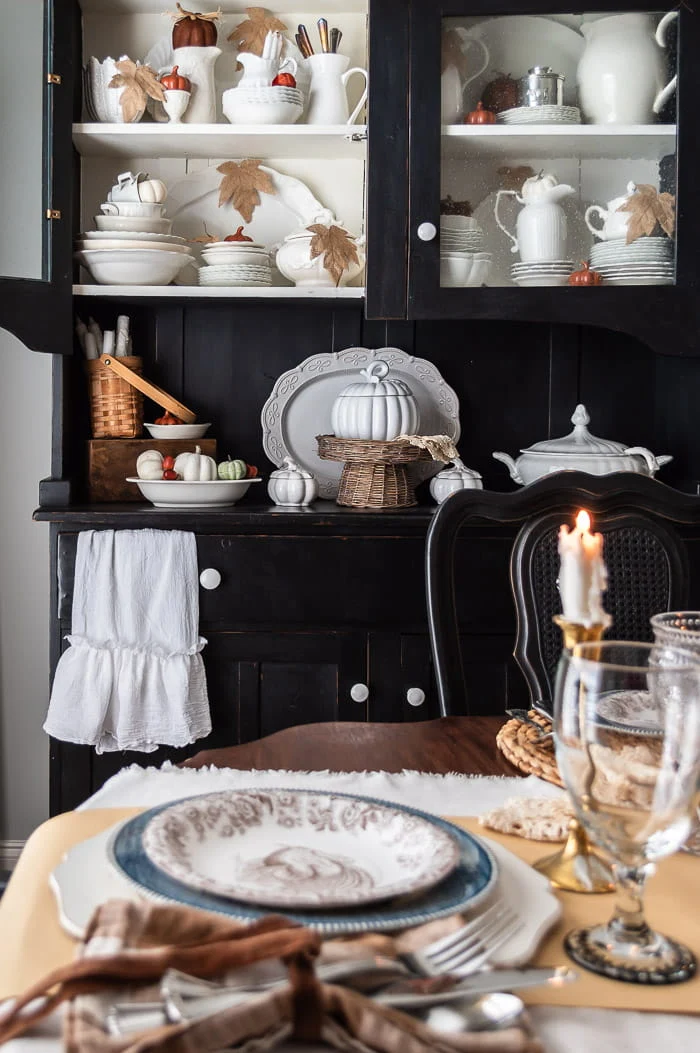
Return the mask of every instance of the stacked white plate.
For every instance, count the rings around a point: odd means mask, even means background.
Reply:
[[[440,220],[440,253],[468,252],[472,253],[481,251],[483,244],[484,235],[483,230],[473,217],[451,216],[442,216]]]
[[[505,110],[497,114],[497,122],[505,124],[581,124],[580,108],[573,106],[543,105],[535,107],[517,107]]]
[[[208,244],[202,251],[202,258],[205,264],[199,271],[199,284],[205,286],[272,286],[272,271],[269,254],[263,245],[250,242],[218,242]]]
[[[673,284],[675,277],[674,244],[670,239],[662,237],[641,237],[628,244],[623,238],[598,243],[593,246],[590,253],[590,262],[593,269],[600,273],[607,285],[666,285]]]
[[[184,238],[151,232],[110,230],[112,231],[90,231],[80,234],[76,242],[76,260],[89,271],[96,284],[123,285],[168,285],[193,258]]]
[[[562,286],[567,284],[568,278],[573,270],[573,263],[570,259],[544,262],[516,263],[511,266],[511,279],[518,285],[526,287],[539,286]]]

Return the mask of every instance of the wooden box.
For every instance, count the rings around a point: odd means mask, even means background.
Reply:
[[[90,502],[140,502],[145,501],[136,484],[125,482],[126,476],[136,476],[136,462],[139,455],[147,450],[157,450],[164,455],[176,456],[183,452],[194,452],[196,446],[200,447],[203,454],[216,458],[216,440],[204,438],[195,440],[147,439],[93,439],[87,441],[88,474],[88,498]]]

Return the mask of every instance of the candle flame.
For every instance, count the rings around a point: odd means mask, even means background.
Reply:
[[[588,532],[590,530],[591,522],[590,515],[585,509],[581,509],[578,513],[576,519],[576,527],[579,532],[584,533]]]

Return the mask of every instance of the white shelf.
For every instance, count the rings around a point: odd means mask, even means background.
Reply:
[[[315,13],[328,16],[340,13],[366,13],[368,9],[368,0],[274,0],[274,13],[281,16],[290,13]],[[174,0],[80,0],[80,5],[83,12],[98,12],[105,15],[118,14],[149,14],[166,12],[175,9]],[[197,5],[200,10],[214,10],[220,6],[223,14],[234,13],[244,14],[246,7],[250,6],[250,0],[219,0],[218,4],[213,4],[208,7]]]
[[[73,125],[73,143],[81,156],[121,157],[198,158],[247,157],[335,159],[362,159],[366,151],[366,125],[275,125],[235,126],[228,124],[180,125],[149,123],[127,124],[81,123]]]
[[[158,297],[184,299],[276,299],[295,300],[318,299],[361,299],[365,293],[364,287],[321,288],[313,287],[265,287],[253,288],[231,287],[167,286],[143,286],[73,285],[73,296],[115,297],[113,298]]]
[[[573,155],[580,158],[635,159],[657,160],[676,151],[676,125],[557,125],[445,125],[442,129],[442,151],[445,158],[463,158],[479,156],[544,159]]]

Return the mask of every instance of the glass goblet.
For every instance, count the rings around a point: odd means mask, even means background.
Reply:
[[[555,691],[554,738],[558,766],[581,825],[611,862],[618,896],[614,915],[608,923],[569,932],[564,942],[569,955],[583,967],[619,980],[642,983],[671,983],[689,979],[695,973],[696,961],[690,949],[651,929],[644,918],[643,889],[656,861],[678,850],[688,835],[700,767],[700,663],[692,652],[642,643],[604,642],[580,644],[561,655]],[[644,735],[636,734],[635,713],[644,712]],[[625,704],[630,708],[629,720],[625,719]]]
[[[700,611],[669,611],[654,615],[650,620],[654,635],[654,641],[662,647],[678,647],[694,653],[700,661]],[[700,856],[700,785],[699,785],[693,827],[687,840],[682,849],[691,854]]]

